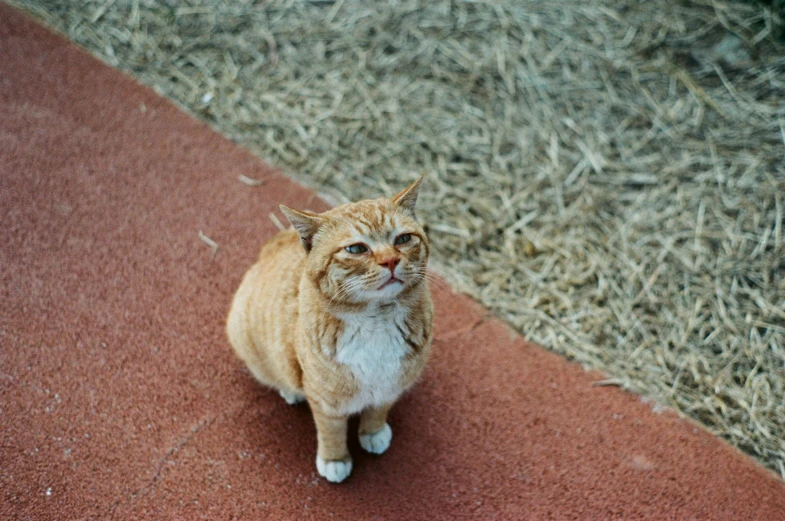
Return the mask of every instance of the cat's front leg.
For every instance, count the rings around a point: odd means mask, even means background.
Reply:
[[[319,474],[329,481],[337,483],[342,481],[350,475],[352,468],[352,459],[347,448],[347,432],[348,416],[335,414],[324,410],[317,404],[312,403],[311,407],[317,430],[317,453],[316,464]]]
[[[364,410],[361,415],[359,430],[359,441],[362,448],[368,452],[375,454],[382,454],[387,450],[390,444],[392,436],[392,430],[386,420],[389,412],[393,404],[387,404],[379,407],[370,407]]]

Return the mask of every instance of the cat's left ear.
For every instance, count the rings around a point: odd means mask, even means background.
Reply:
[[[292,209],[283,205],[279,205],[280,210],[287,218],[292,225],[297,231],[300,236],[301,241],[307,253],[311,251],[313,244],[313,238],[322,222],[322,218],[315,214]]]
[[[392,201],[400,207],[410,212],[412,216],[415,216],[415,208],[419,190],[424,175],[421,175],[418,179],[394,197],[393,197]]]

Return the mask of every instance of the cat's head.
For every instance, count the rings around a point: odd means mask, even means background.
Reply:
[[[360,201],[340,206],[320,214],[307,213],[280,206],[283,212],[299,234],[307,254],[306,273],[325,297],[336,303],[366,303],[376,301],[389,301],[409,294],[425,282],[425,273],[429,252],[428,242],[424,231],[415,216],[415,206],[422,177],[394,197]]]

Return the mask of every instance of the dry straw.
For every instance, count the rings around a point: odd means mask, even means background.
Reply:
[[[473,1],[463,0],[207,2],[24,0],[22,5],[111,64],[128,71],[240,143],[338,201],[392,193],[424,170],[428,174],[420,205],[438,260],[460,286],[534,341],[590,367],[604,370],[614,382],[676,408],[785,476],[785,159],[785,52],[775,36],[781,23],[776,13],[757,3],[711,1]]]

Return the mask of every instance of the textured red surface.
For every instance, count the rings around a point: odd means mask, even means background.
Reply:
[[[275,394],[257,386],[234,358],[223,334],[223,320],[232,294],[263,240],[275,231],[267,216],[279,201],[295,207],[318,206],[311,194],[122,74],[107,67],[9,8],[0,5],[0,414],[0,519],[555,519],[734,519],[785,519],[785,485],[716,438],[669,413],[656,414],[635,396],[590,384],[599,377],[525,342],[466,298],[436,290],[437,331],[432,362],[421,385],[395,408],[391,420],[395,433],[390,452],[378,458],[362,454],[354,438],[355,472],[344,485],[331,485],[317,477],[314,466],[315,434],[307,406],[289,407]],[[214,263],[199,230],[221,244]],[[239,174],[267,180],[255,189],[236,181]]]

